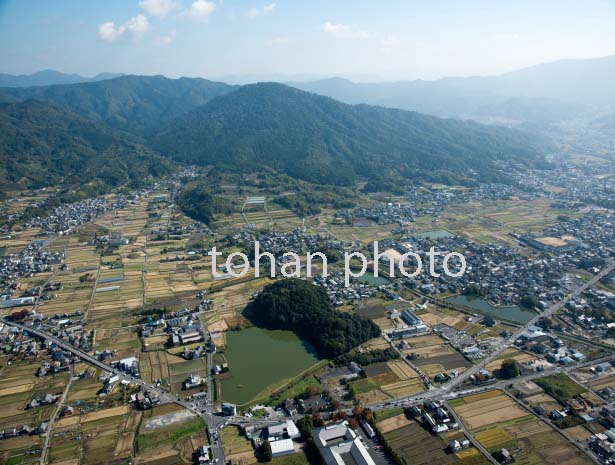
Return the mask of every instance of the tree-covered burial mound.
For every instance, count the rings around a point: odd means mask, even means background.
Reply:
[[[321,357],[334,359],[372,338],[380,336],[381,330],[370,320],[355,314],[339,312],[333,308],[325,292],[310,282],[298,279],[285,279],[266,286],[246,310],[246,315],[255,325],[271,329],[291,330],[314,347]]]

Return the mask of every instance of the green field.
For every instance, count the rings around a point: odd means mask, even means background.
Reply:
[[[535,380],[536,384],[537,384],[546,391],[545,392],[557,400],[561,402],[571,399],[587,391],[586,390],[574,382],[567,376],[564,374],[556,374]]]

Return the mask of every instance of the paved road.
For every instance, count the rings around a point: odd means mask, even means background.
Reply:
[[[457,415],[455,411],[449,406],[448,410],[455,421],[459,426],[461,430],[478,451],[479,450],[493,465],[500,465],[499,463],[479,441],[475,439],[473,435],[467,428]]]
[[[399,400],[366,405],[374,410],[386,408],[393,406],[405,406],[417,401],[430,399],[435,400],[444,400],[498,387],[502,382],[494,383],[481,387],[455,392],[454,389],[464,383],[471,375],[476,373],[490,362],[496,358],[518,338],[529,326],[534,324],[541,318],[550,316],[614,269],[615,264],[611,262],[601,272],[588,281],[571,292],[563,299],[535,317],[508,338],[504,340],[496,350],[478,364],[470,368],[457,377],[438,388]],[[224,464],[223,447],[218,433],[220,428],[230,419],[220,417],[216,415],[210,392],[206,408],[199,408],[194,404],[184,401],[168,392],[137,378],[128,375],[108,365],[89,354],[46,332],[16,323],[3,320],[6,324],[23,329],[34,335],[52,342],[92,365],[137,385],[158,395],[163,403],[174,402],[192,411],[204,419],[208,427],[213,456]],[[548,370],[514,380],[532,379],[555,372],[565,371],[568,369],[558,368],[553,370]],[[210,371],[208,377],[208,387],[211,387]],[[208,356],[208,367],[211,367],[211,357]],[[504,381],[506,386],[512,381]],[[598,362],[594,361],[585,364],[594,364]],[[569,369],[579,368],[582,364]]]
[[[615,262],[611,261],[603,270],[588,281],[577,287],[564,298],[533,318],[509,337],[504,340],[490,355],[455,378],[437,388],[425,393],[421,393],[398,400],[397,402],[411,402],[420,399],[426,399],[442,397],[444,393],[451,392],[499,356],[505,350],[513,346],[514,341],[520,337],[527,329],[529,326],[534,325],[542,318],[549,317],[571,300],[575,298],[609,273],[615,269]],[[366,405],[373,409],[377,409],[390,406],[391,402],[383,402]]]
[[[209,401],[206,407],[200,408],[195,404],[176,397],[172,394],[142,380],[129,375],[99,360],[95,357],[79,349],[74,347],[69,343],[45,331],[2,319],[5,324],[24,330],[31,334],[50,341],[78,357],[83,361],[100,369],[118,376],[120,378],[128,381],[158,395],[162,403],[175,403],[191,411],[200,417],[204,419],[207,425],[211,443],[213,456],[221,462],[219,463],[224,463],[224,458],[223,447],[218,432],[219,428],[225,424],[228,419],[216,415],[214,404]]]
[[[69,391],[72,384],[74,373],[74,367],[71,363],[71,366],[69,372],[70,377],[65,389],[62,394],[61,398],[58,402],[53,414],[48,423],[43,446],[39,460],[41,465],[45,464],[47,457],[49,445],[53,432],[53,428],[56,420],[61,411],[63,405],[65,401]]]
[[[570,443],[578,448],[583,453],[589,457],[597,465],[603,465],[603,462],[581,441],[575,438],[564,430],[560,428],[549,419],[550,418],[539,416],[540,421],[544,422],[561,435]],[[522,400],[512,395],[505,391],[506,394],[514,401],[526,410],[532,412],[531,407]]]

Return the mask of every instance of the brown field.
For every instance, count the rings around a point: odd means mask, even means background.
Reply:
[[[528,404],[533,407],[536,406],[541,406],[548,411],[559,408],[560,404],[552,397],[546,394],[542,393],[543,394],[538,394],[528,397],[525,399]]]
[[[383,434],[400,428],[409,424],[410,424],[411,420],[407,418],[406,414],[401,414],[377,423],[377,427]]]
[[[504,394],[499,395],[472,401],[468,403],[467,399],[464,399],[464,404],[454,408],[469,429],[474,430],[496,423],[504,422],[528,416],[528,413],[519,407],[514,401]]]
[[[408,364],[401,360],[394,360],[386,363],[392,371],[402,380],[417,378],[419,377],[418,375]]]
[[[513,425],[505,428],[505,431],[513,438],[517,439],[529,436],[550,430],[549,426],[543,422],[538,420],[534,420],[515,425]]]
[[[28,383],[24,384],[21,384],[10,387],[0,389],[0,397],[7,396],[7,395],[16,394],[24,392],[29,391],[34,387],[34,383]]]
[[[441,311],[434,307],[429,307],[427,311],[420,314],[420,317],[429,327],[441,323],[447,324],[447,325],[458,329],[462,329],[470,323],[465,321],[463,314],[451,311],[450,314]]]

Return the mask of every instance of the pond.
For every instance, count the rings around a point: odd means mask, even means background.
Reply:
[[[364,275],[355,279],[364,284],[368,284],[374,286],[379,286],[385,284],[390,284],[390,281],[385,277],[381,275],[377,277],[370,271],[366,271]],[[387,270],[389,268],[384,268]]]
[[[4,256],[5,254],[6,248],[2,247],[0,247],[0,258]]]
[[[487,301],[481,298],[467,296],[465,295],[457,295],[445,299],[446,301],[473,309],[480,313],[489,315],[497,319],[502,319],[522,324],[526,323],[536,316],[535,312],[516,306],[493,306]]]
[[[435,240],[443,238],[448,238],[455,237],[455,235],[450,232],[449,231],[444,229],[439,229],[441,230],[428,231],[418,234],[415,236],[420,238],[427,239]]]
[[[221,381],[222,400],[241,405],[249,402],[262,392],[269,387],[281,384],[285,380],[293,378],[307,369],[319,360],[313,348],[301,340],[291,331],[268,330],[255,327],[251,327],[240,331],[229,331],[226,335],[226,350],[225,354],[228,361],[231,377]]]

